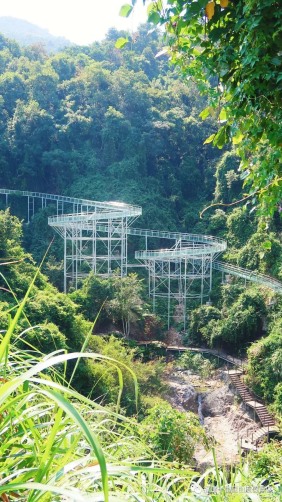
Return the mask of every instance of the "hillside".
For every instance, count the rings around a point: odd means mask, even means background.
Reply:
[[[282,282],[282,221],[280,211],[267,218],[235,201],[244,197],[239,161],[231,148],[216,149],[204,140],[219,129],[216,114],[203,121],[199,115],[208,103],[191,80],[180,76],[165,56],[155,58],[162,45],[158,33],[145,24],[122,51],[115,48],[116,39],[124,34],[111,29],[104,41],[84,47],[72,46],[57,54],[49,55],[35,47],[23,47],[0,34],[0,189],[17,190],[16,194],[0,192],[0,400],[2,408],[0,455],[2,459],[0,498],[8,500],[8,493],[23,500],[84,500],[93,494],[107,502],[109,491],[120,500],[142,499],[174,501],[200,492],[207,501],[207,490],[221,490],[226,499],[244,483],[249,487],[277,490],[282,468],[277,443],[251,454],[247,462],[221,469],[209,470],[199,479],[194,453],[198,444],[206,457],[206,450],[220,452],[209,433],[231,450],[226,433],[229,417],[234,421],[232,462],[238,460],[238,434],[244,429],[255,432],[254,421],[222,383],[228,364],[242,359],[244,372],[236,382],[263,402],[279,426],[282,410],[282,347],[281,342],[282,296],[269,287],[271,281],[251,282],[256,273],[267,274]],[[144,249],[144,235],[149,249],[160,249],[163,257],[151,288],[160,288],[156,302],[148,294],[148,273],[139,266],[136,273],[121,274],[124,256],[132,258],[136,250]],[[168,378],[183,372],[187,380],[180,391],[185,409],[181,411],[167,403]],[[212,242],[219,243],[222,238],[229,244],[221,259],[229,264],[230,275],[222,266],[212,271]],[[70,226],[60,227],[55,239],[53,228],[48,227],[48,216],[56,214]],[[185,345],[182,357],[169,356],[170,349],[162,343]],[[89,200],[119,201],[115,204],[99,204],[102,216],[99,221]],[[232,275],[232,266],[250,269],[248,280]],[[152,234],[142,229],[171,231],[171,243],[158,232],[152,246]],[[143,214],[135,222],[136,211],[124,203],[142,206]],[[198,390],[192,405],[188,387],[197,383]],[[205,432],[200,423],[204,415],[209,425]],[[199,243],[194,238],[196,233],[208,236]],[[101,263],[100,275],[96,274],[97,255]],[[175,232],[193,234],[191,241]],[[198,213],[211,204],[201,220]],[[19,191],[37,192],[37,198]],[[132,235],[128,230],[130,223],[135,226]],[[154,342],[143,347],[138,341]],[[192,248],[191,259],[183,258]],[[171,320],[170,331],[165,321]]]
[[[0,19],[0,32],[5,36],[16,41],[22,46],[41,44],[48,53],[53,53],[63,49],[64,48],[71,45],[70,41],[63,37],[58,37],[53,35],[46,29],[41,28],[25,20],[6,16],[2,16]]]

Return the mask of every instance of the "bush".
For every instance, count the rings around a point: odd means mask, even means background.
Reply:
[[[104,302],[113,298],[113,286],[110,279],[107,279],[96,276],[91,272],[87,278],[84,281],[81,289],[73,292],[68,296],[77,304],[80,312],[90,321],[94,321],[100,310]],[[105,309],[102,309],[98,321],[99,323],[107,317]]]
[[[256,393],[260,395],[271,404],[275,398],[275,405],[277,412],[281,412],[281,391],[282,369],[282,340],[281,336],[282,328],[282,319],[278,319],[273,325],[269,335],[259,340],[251,345],[248,351],[248,381],[249,383]]]
[[[196,444],[201,442],[207,445],[207,441],[204,431],[200,425],[198,417],[192,413],[184,413],[176,410],[167,403],[158,404],[149,410],[148,414],[141,424],[144,438],[149,444],[156,455],[163,457],[170,461],[177,461],[183,464],[191,464]]]
[[[118,366],[123,370],[123,389],[121,403],[124,409],[130,414],[136,414],[136,408],[135,391],[131,373],[123,369],[123,363],[135,373],[137,377],[140,389],[139,399],[141,399],[142,393],[150,394],[159,393],[164,389],[163,378],[164,364],[160,361],[152,361],[145,364],[136,358],[136,349],[130,348],[124,343],[124,339],[118,339],[114,336],[108,336],[102,337],[93,335],[89,341],[88,350],[116,360]],[[95,399],[103,399],[104,403],[116,403],[120,388],[120,384],[117,370],[109,364],[106,368],[103,362],[98,362],[91,360],[87,360],[80,363],[74,382],[75,387],[84,395],[89,395]]]
[[[193,354],[189,351],[185,351],[187,352],[183,353],[177,362],[177,366],[182,369],[189,370],[198,374],[202,377],[206,378],[211,375],[212,371],[214,370],[214,366],[209,360],[204,358],[201,354]]]
[[[265,444],[261,451],[251,454],[249,458],[251,470],[254,475],[258,478],[262,478],[267,479],[268,483],[273,482],[280,483],[282,476],[282,448],[281,443],[277,441],[274,441],[266,445]]]
[[[276,385],[274,393],[274,409],[276,413],[282,417],[282,382],[281,382]],[[280,355],[280,360],[282,363],[282,358]]]
[[[191,312],[189,327],[189,342],[199,346],[206,342],[206,339],[203,335],[202,329],[212,320],[216,320],[220,319],[221,315],[220,311],[216,307],[204,305],[196,309]]]
[[[41,325],[28,330],[24,335],[19,344],[22,348],[26,349],[30,349],[30,346],[34,347],[40,351],[44,354],[49,354],[56,350],[63,349],[67,350],[67,340],[65,336],[61,333],[56,325],[52,323],[46,323],[43,325]]]
[[[224,302],[221,314],[221,318],[214,318],[207,322],[204,326],[199,328],[200,333],[208,345],[212,347],[217,346],[223,346],[232,351],[244,350],[248,344],[259,336],[262,331],[263,318],[266,313],[266,309],[263,296],[257,288],[250,288],[243,291],[236,300],[232,304],[232,299],[228,295],[226,304]]]

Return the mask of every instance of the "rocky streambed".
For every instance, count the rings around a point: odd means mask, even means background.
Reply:
[[[181,411],[191,411],[198,414],[200,421],[204,427],[208,436],[214,439],[215,445],[217,462],[221,465],[229,465],[233,464],[239,460],[240,452],[239,450],[240,438],[251,434],[260,427],[243,408],[230,388],[228,384],[224,379],[224,375],[221,371],[217,371],[213,377],[204,380],[197,375],[192,374],[188,371],[175,371],[168,375],[166,380],[169,390],[166,396],[165,396],[172,406]],[[206,451],[202,445],[197,445],[195,453],[195,460],[197,467],[200,471],[204,471],[207,467],[213,465],[213,457],[211,451]]]

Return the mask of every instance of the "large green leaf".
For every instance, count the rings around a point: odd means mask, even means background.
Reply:
[[[133,7],[132,5],[128,4],[124,4],[121,8],[119,14],[119,15],[123,17],[127,17],[131,14]]]
[[[121,37],[119,38],[118,38],[115,44],[115,47],[118,49],[120,49],[124,47],[128,42],[128,38]]]

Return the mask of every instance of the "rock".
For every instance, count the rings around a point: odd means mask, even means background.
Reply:
[[[240,460],[240,441],[242,437],[251,438],[252,433],[259,427],[252,418],[252,413],[247,414],[243,406],[239,406],[227,384],[223,384],[219,374],[204,382],[204,386],[198,377],[182,371],[169,376],[167,383],[171,390],[170,394],[167,398],[170,403],[176,408],[182,411],[189,411],[198,412],[200,402],[201,420],[208,435],[212,437],[215,442],[217,464],[230,466]],[[203,444],[199,444],[196,448],[194,456],[197,470],[204,472],[207,467],[214,465],[212,450],[206,451]]]
[[[202,412],[204,417],[213,416],[211,417],[225,415],[226,411],[230,411],[230,406],[233,404],[234,398],[233,394],[229,390],[225,385],[203,396],[202,407]],[[228,410],[225,409],[228,408]]]
[[[187,411],[191,411],[196,414],[198,413],[198,394],[194,392],[189,398],[184,401],[183,402],[183,406]]]

